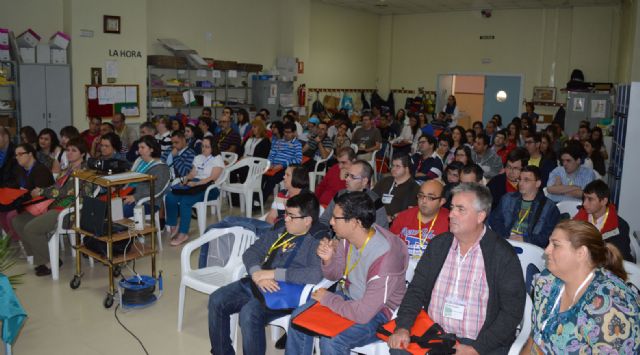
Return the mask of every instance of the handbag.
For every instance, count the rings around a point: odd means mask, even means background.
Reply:
[[[410,332],[410,343],[406,350],[414,355],[435,354],[455,354],[453,347],[457,344],[455,334],[446,333],[442,327],[431,319],[423,308],[416,318]],[[377,336],[382,340],[386,342],[396,329],[396,321],[392,320],[380,326],[377,331]]]
[[[179,184],[171,186],[172,192],[173,194],[178,195],[192,195],[197,194],[201,192],[205,192],[208,187],[211,183],[200,185],[199,185],[191,187],[191,186]]]
[[[315,304],[298,315],[292,320],[292,324],[299,327],[316,334],[327,337],[334,337],[355,324],[355,322],[339,315],[331,310],[331,309],[316,302]]]
[[[278,281],[279,290],[275,292],[263,291],[259,289],[253,280],[250,280],[251,284],[251,287],[254,297],[260,301],[266,308],[273,310],[279,310],[291,312],[300,305],[300,298],[305,286],[304,284],[297,284],[288,282]]]
[[[44,197],[38,198],[27,202],[27,203],[23,204],[24,210],[28,212],[34,216],[39,216],[43,214],[48,211],[49,206],[56,200],[52,199],[46,199]]]

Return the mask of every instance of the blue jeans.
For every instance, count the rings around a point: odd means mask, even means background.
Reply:
[[[378,340],[376,333],[377,328],[388,321],[387,316],[380,310],[367,324],[355,324],[338,335],[332,338],[320,337],[320,351],[322,355],[345,354],[350,354],[350,349],[369,344]],[[290,324],[287,332],[286,355],[311,355],[313,351],[313,342],[314,336],[306,333]],[[294,311],[291,316],[292,320],[297,315],[316,303],[316,301],[309,301],[308,303]],[[343,295],[345,299],[349,298]]]
[[[267,222],[260,220],[246,217],[236,216],[228,216],[221,221],[211,225],[207,228],[207,232],[211,229],[218,229],[229,228],[238,226],[254,232],[258,238],[268,231],[272,229],[273,225]],[[200,250],[198,267],[202,268],[207,266],[207,257],[209,250],[209,243],[208,243],[201,246]]]
[[[129,204],[125,203],[124,205],[123,203],[123,215],[126,219],[127,218],[133,217],[133,211],[136,206],[136,203],[133,203]],[[144,204],[145,214],[147,215],[151,214],[150,213],[150,206],[149,202]],[[155,209],[156,213],[159,210],[160,206],[156,205]]]
[[[221,355],[234,354],[230,333],[230,316],[239,312],[239,323],[241,328],[244,354],[266,354],[266,341],[265,328],[266,324],[286,314],[281,311],[273,311],[264,307],[261,302],[253,297],[248,279],[242,279],[221,288],[212,293],[209,298],[208,311],[209,334],[212,354]]]
[[[202,202],[204,198],[204,191],[198,193],[189,195],[174,194],[173,192],[169,192],[166,196],[165,200],[166,210],[166,225],[173,227],[177,225],[178,214],[180,216],[179,233],[188,234],[191,220],[191,208],[198,202]],[[215,200],[219,195],[219,190],[216,188],[209,193],[209,200]]]

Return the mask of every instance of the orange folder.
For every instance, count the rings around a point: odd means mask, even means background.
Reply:
[[[328,337],[334,337],[355,324],[355,322],[341,316],[334,312],[329,308],[318,303],[316,303],[293,319],[293,324],[320,335]]]

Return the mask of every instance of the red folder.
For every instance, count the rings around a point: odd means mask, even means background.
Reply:
[[[334,337],[355,324],[355,322],[339,315],[327,307],[320,304],[321,303],[316,303],[293,319],[293,324],[306,329],[322,336],[330,337]]]
[[[3,205],[9,205],[22,196],[28,192],[28,190],[24,189],[4,188],[0,188],[0,204]]]

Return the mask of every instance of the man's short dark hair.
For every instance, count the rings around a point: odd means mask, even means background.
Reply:
[[[139,129],[145,128],[149,130],[152,130],[153,132],[157,132],[157,130],[155,126],[152,122],[147,122],[149,121],[142,123],[139,128],[141,128]]]
[[[445,173],[448,171],[453,170],[457,171],[459,174],[464,166],[464,165],[462,162],[458,161],[453,161],[445,166]]]
[[[258,111],[261,112],[265,112],[268,117],[270,115],[270,111],[269,110],[265,108],[262,108]]]
[[[102,122],[101,125],[105,125],[109,126],[112,131],[115,131],[115,129],[114,125],[110,122]]]
[[[480,139],[483,141],[483,145],[487,146],[490,144],[490,140],[488,136],[484,133],[479,133],[481,134],[477,134],[475,139],[477,140]]]
[[[583,191],[584,194],[590,194],[595,193],[600,200],[605,198],[610,199],[610,189],[607,184],[603,181],[599,179],[593,181],[586,185]]]
[[[506,161],[514,163],[518,161],[521,161],[522,167],[528,166],[528,162],[530,158],[530,156],[528,152],[525,148],[521,147],[518,147],[509,152],[507,156],[507,160]],[[505,165],[506,167],[506,162]]]
[[[497,135],[501,135],[506,139],[508,135],[508,133],[506,129],[502,129],[500,130],[495,134]]]
[[[314,193],[309,192],[305,191],[300,193],[299,194],[288,199],[286,203],[286,207],[293,208],[299,208],[301,216],[311,217],[314,223],[319,219],[319,203],[317,198]]]
[[[424,138],[427,139],[428,144],[434,147],[434,149],[437,143],[437,142],[436,138],[431,135],[427,134],[423,134],[420,138],[420,139]]]
[[[171,137],[177,137],[182,139],[186,139],[185,134],[183,130],[177,130],[173,132],[172,131]]]
[[[446,134],[441,134],[438,141],[445,141],[447,142],[449,147],[451,147],[453,146],[453,142],[451,136]]]
[[[296,132],[297,130],[297,129],[294,122],[292,122],[290,121],[283,124],[283,134],[285,129],[286,130],[288,129],[292,131],[292,132]]]
[[[202,112],[208,112],[210,115],[212,112],[212,111],[210,107],[204,107],[202,110]]]
[[[542,138],[542,134],[539,132],[533,132],[529,134],[529,138],[531,138],[533,139],[535,143],[541,143]]]
[[[376,215],[376,211],[374,203],[366,192],[352,192],[347,194],[343,194],[336,198],[335,205],[340,206],[343,211],[343,216],[345,220],[349,220],[354,219],[360,222],[363,228],[369,229],[375,221]]]
[[[364,160],[360,159],[356,160],[351,164],[354,166],[360,166],[362,172],[361,173],[361,177],[366,178],[368,179],[369,183],[371,182],[371,178],[373,175],[373,169],[370,164],[370,163]]]
[[[524,172],[532,173],[534,176],[536,180],[541,180],[541,171],[539,167],[531,165],[527,165],[522,168],[521,173],[526,173]]]
[[[339,156],[347,155],[349,161],[353,161],[356,157],[356,155],[354,151],[351,147],[341,147],[343,148],[339,148],[337,151],[336,157],[341,157]]]
[[[561,152],[560,156],[567,154],[571,156],[574,160],[580,160],[584,154],[584,149],[580,143],[579,141],[571,141],[567,142],[565,147],[561,150]]]
[[[119,112],[117,113],[116,114],[115,112],[114,117],[119,116],[121,117],[123,122],[126,120],[126,116],[123,113]]]
[[[394,161],[399,161],[402,165],[403,167],[407,168],[411,166],[411,159],[409,155],[405,153],[399,153],[394,155],[392,159],[392,163]]]
[[[309,177],[308,170],[304,167],[297,164],[293,164],[288,166],[292,169],[292,175],[291,186],[295,188],[304,189],[309,189]]]
[[[465,174],[466,175],[470,174],[474,174],[476,182],[478,182],[482,181],[483,176],[484,172],[483,170],[478,164],[472,163],[473,164],[468,164],[464,166],[461,170],[461,174]]]
[[[117,134],[113,132],[110,132],[100,137],[101,140],[108,140],[115,151],[118,152],[121,150],[122,146],[122,142],[120,138]]]
[[[94,119],[100,121],[98,122],[102,123],[102,117],[98,116],[92,116],[94,117],[90,117],[89,121],[94,120]]]

